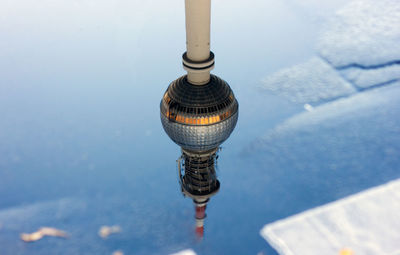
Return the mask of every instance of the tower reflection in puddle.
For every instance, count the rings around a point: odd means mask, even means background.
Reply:
[[[204,233],[204,220],[206,216],[206,207],[211,197],[215,195],[219,191],[220,185],[219,181],[218,181],[215,169],[216,155],[217,151],[215,149],[207,152],[189,153],[182,150],[182,155],[178,163],[179,173],[179,177],[182,193],[186,196],[192,198],[195,206],[196,230],[196,235],[200,238],[202,238]]]
[[[179,168],[180,182],[183,194],[193,199],[196,211],[196,231],[199,237],[203,237],[205,212],[209,199],[218,192],[220,185],[216,175],[215,168],[217,153],[221,144],[229,137],[236,125],[238,117],[238,103],[229,85],[222,79],[209,73],[214,67],[214,55],[210,50],[210,12],[211,0],[185,0],[187,50],[183,55],[183,67],[188,73],[171,83],[164,94],[160,104],[160,115],[162,124],[165,131],[173,141],[181,147],[182,155],[179,161]]]

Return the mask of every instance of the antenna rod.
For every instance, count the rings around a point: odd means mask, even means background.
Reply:
[[[186,28],[186,41],[187,51],[183,56],[183,64],[184,68],[188,73],[188,80],[191,84],[198,85],[203,85],[209,82],[210,78],[210,72],[214,66],[214,54],[210,50],[210,24],[211,0],[185,0]]]

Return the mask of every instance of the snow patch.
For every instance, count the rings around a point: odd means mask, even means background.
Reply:
[[[312,209],[291,217],[264,226],[260,233],[281,255],[304,254],[312,255],[315,254],[337,255],[344,250],[350,250],[357,254],[399,254],[400,250],[398,240],[400,240],[400,221],[398,214],[400,207],[400,178],[398,180],[379,186],[345,198],[332,203]]]
[[[396,0],[357,0],[351,2],[343,8],[336,12],[335,16],[327,26],[318,43],[318,47],[320,55],[336,67],[342,67],[356,63],[368,66],[373,65],[378,65],[397,60],[400,60],[400,1]]]
[[[263,88],[283,96],[296,103],[313,103],[325,100],[327,101],[352,94],[356,91],[353,86],[343,79],[331,66],[321,59],[317,57],[315,57],[306,62],[277,72],[269,76],[263,80]]]

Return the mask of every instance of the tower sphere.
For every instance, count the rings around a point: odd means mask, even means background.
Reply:
[[[230,87],[225,81],[214,75],[210,75],[210,80],[207,84],[201,85],[195,85],[188,82],[187,75],[185,75],[172,82],[165,92],[160,104],[160,109],[161,121],[164,129],[171,139],[185,150],[194,151],[208,151],[216,148],[228,138],[235,127],[238,117],[238,103]]]

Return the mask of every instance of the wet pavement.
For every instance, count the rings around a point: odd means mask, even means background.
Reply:
[[[119,249],[125,254],[169,254],[191,249],[198,254],[278,254],[258,233],[264,225],[400,177],[399,164],[399,91],[397,63],[391,58],[391,69],[378,75],[372,74],[379,83],[353,82],[355,76],[322,58],[317,45],[335,10],[342,8],[343,1],[333,1],[326,10],[312,1],[256,1],[250,5],[241,1],[214,1],[212,9],[212,49],[216,56],[216,69],[212,72],[227,80],[240,104],[239,120],[236,128],[219,153],[217,174],[221,185],[220,192],[208,202],[203,241],[196,240],[193,202],[181,194],[176,161],[182,152],[163,131],[159,117],[159,102],[170,81],[184,74],[180,58],[185,46],[183,2],[139,1],[109,3],[105,1],[21,3],[5,2],[0,10],[0,36],[8,39],[0,41],[0,160],[0,254],[111,254]],[[37,242],[27,243],[20,240],[20,233],[31,233],[47,225],[67,232],[68,238],[45,237]],[[271,91],[271,84],[286,79],[291,84],[302,83],[303,92],[293,99],[289,90]],[[122,230],[103,239],[98,234],[100,227],[118,225]],[[312,73],[313,64],[305,64],[311,59],[324,62]],[[314,74],[330,73],[332,78],[313,79]],[[301,75],[282,78],[288,68]],[[311,86],[303,86],[308,80]]]

